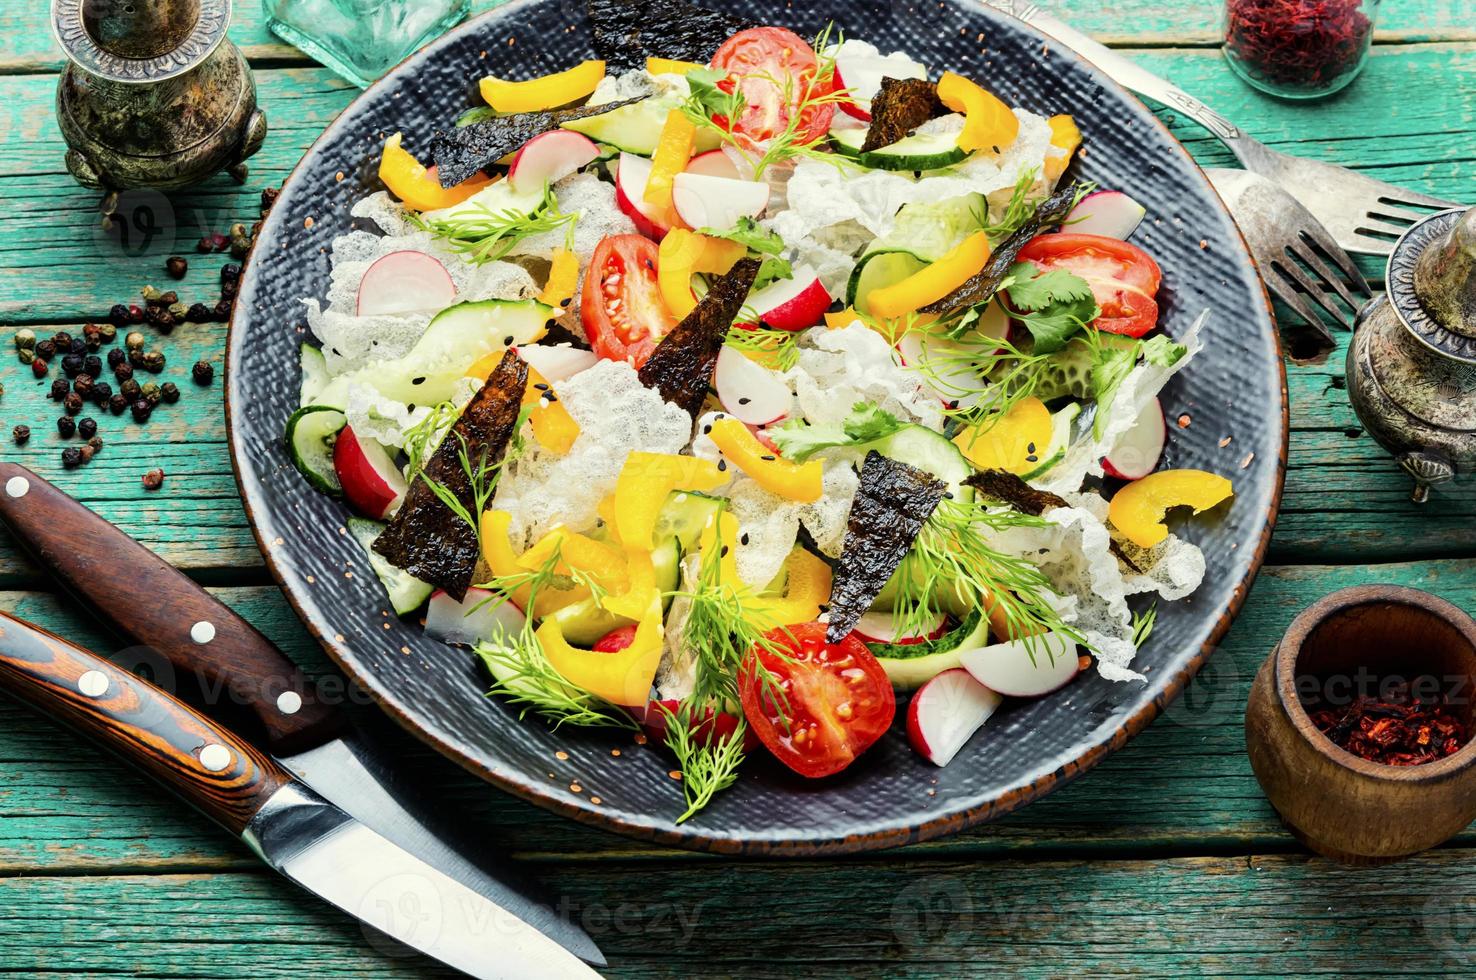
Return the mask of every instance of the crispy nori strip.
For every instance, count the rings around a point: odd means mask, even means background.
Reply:
[[[745,258],[736,263],[728,273],[711,281],[708,293],[698,304],[659,344],[638,373],[641,384],[658,391],[664,400],[685,410],[695,419],[707,395],[716,361],[728,330],[739,313],[758,272],[760,263],[756,259]]]
[[[1065,499],[1051,492],[1036,489],[1017,475],[1004,470],[991,469],[972,474],[963,481],[964,485],[971,487],[987,497],[1008,504],[1024,513],[1039,516],[1051,509],[1070,506]]]
[[[718,46],[736,32],[760,25],[751,19],[704,8],[679,0],[587,0],[586,7],[597,56],[606,61],[608,70],[623,71],[644,68],[646,56],[707,63]]]
[[[533,137],[557,128],[565,121],[600,115],[640,100],[634,98],[591,106],[511,114],[435,133],[429,145],[429,154],[435,164],[438,178],[443,188],[455,186],[496,163],[499,159],[516,150]]]
[[[896,143],[909,135],[920,125],[949,111],[938,98],[936,83],[922,79],[903,79],[883,78],[879,92],[871,104],[871,121],[860,152],[868,152]]]
[[[851,505],[842,553],[834,566],[826,640],[837,643],[850,633],[901,563],[924,524],[946,493],[946,484],[925,471],[883,456],[873,450],[868,453],[860,474],[858,489]]]
[[[919,312],[945,315],[986,302],[992,297],[1014,263],[1021,249],[1044,229],[1060,225],[1069,214],[1077,198],[1079,185],[1075,182],[1057,191],[1039,204],[1031,217],[994,250],[982,269],[945,297],[921,308]]]
[[[469,513],[475,510],[473,487],[459,457],[463,448],[474,466],[484,459],[489,463],[500,462],[514,434],[527,381],[527,364],[509,350],[465,409],[412,484],[398,512],[372,545],[374,551],[419,579],[441,588],[460,602],[469,588],[479,556],[478,531],[444,504],[426,481],[430,479],[451,490]]]

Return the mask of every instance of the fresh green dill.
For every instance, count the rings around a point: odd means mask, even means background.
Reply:
[[[675,821],[680,824],[706,807],[718,792],[729,787],[736,781],[739,768],[745,757],[743,746],[747,723],[738,716],[734,730],[724,736],[717,735],[709,713],[700,718],[694,718],[693,701],[689,699],[682,702],[674,712],[663,704],[659,707],[666,715],[666,745],[676,757],[687,808]]]
[[[997,219],[991,220],[987,205],[975,213],[976,221],[994,246],[998,244],[1025,224],[1035,213],[1040,199],[1033,195],[1038,176],[1037,168],[1029,168],[1020,175],[1012,191],[1011,196]]]
[[[449,247],[476,265],[505,258],[523,240],[531,236],[564,228],[577,220],[578,214],[561,214],[551,189],[545,188],[543,200],[530,214],[510,208],[498,213],[482,204],[472,208],[463,207],[451,217],[429,220],[419,214],[410,214],[409,219],[416,227],[446,241]]]
[[[453,427],[449,436],[458,439],[457,458],[471,494],[473,506],[469,509],[454,489],[422,472],[419,476],[447,509],[471,526],[477,535],[480,549],[480,517],[495,493],[499,478],[504,469],[521,454],[525,446],[521,436],[522,423],[528,411],[526,407],[521,413],[514,430],[514,438],[500,459],[492,460],[485,447],[473,463],[464,435]]]
[[[915,347],[918,352],[907,366],[919,372],[940,395],[949,401],[944,414],[961,425],[980,425],[1002,416],[1021,400],[1034,394],[1050,374],[1053,359],[1050,354],[1023,350],[1005,339],[985,338],[970,333],[961,338],[953,338],[941,324],[917,324],[905,331],[927,334],[940,342],[928,344],[926,338]]]
[[[725,339],[725,345],[752,356],[757,360],[781,371],[788,371],[798,362],[799,350],[795,332],[764,327],[746,327],[735,325],[729,329]]]
[[[422,470],[446,431],[453,425],[459,415],[459,409],[451,401],[444,401],[430,407],[428,414],[404,433],[404,450],[408,461],[406,473],[407,481],[412,481]]]
[[[530,624],[514,635],[502,637],[501,642],[480,642],[475,650],[493,678],[493,683],[487,694],[503,697],[511,704],[521,709],[520,717],[532,713],[548,722],[556,729],[563,725],[633,729],[637,727],[629,714],[595,696],[582,691],[567,682],[547,659]]]
[[[1155,601],[1145,611],[1134,616],[1132,624],[1132,642],[1136,648],[1141,648],[1147,641],[1151,635],[1156,624],[1157,612],[1157,605]]]

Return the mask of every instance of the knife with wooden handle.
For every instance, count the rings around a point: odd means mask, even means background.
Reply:
[[[0,614],[0,688],[91,738],[169,788],[251,846],[266,863],[300,885],[384,933],[470,975],[485,978],[589,978],[598,976],[573,954],[513,914],[381,836],[307,788],[265,754],[156,687],[84,649],[22,620]]]

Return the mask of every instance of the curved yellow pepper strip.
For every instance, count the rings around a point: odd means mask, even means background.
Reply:
[[[713,462],[695,457],[637,451],[628,455],[618,477],[614,494],[615,530],[627,550],[650,551],[654,546],[653,535],[659,514],[670,494],[676,491],[709,491],[725,483],[728,477]]]
[[[508,534],[512,516],[505,511],[488,510],[481,515],[479,525],[482,557],[494,575],[500,577],[524,576],[529,572],[518,563],[518,556],[512,549]],[[534,618],[542,618],[563,607],[590,597],[590,590],[582,586],[567,590],[540,588],[533,598],[530,586],[524,585],[507,592],[517,606]],[[536,598],[533,608],[529,608],[529,599]]]
[[[624,592],[630,587],[631,579],[625,554],[615,548],[581,534],[559,527],[548,532],[517,559],[517,565],[528,571],[540,570],[557,555],[558,561],[553,568],[554,573],[568,577],[577,571],[593,579],[605,590]]]
[[[663,239],[658,250],[657,270],[658,286],[665,304],[678,319],[684,318],[697,306],[697,299],[691,285],[692,276],[696,273],[725,274],[746,252],[746,247],[738,242],[711,236],[704,236],[685,229],[672,229]]]
[[[901,317],[948,295],[982,269],[991,254],[988,239],[984,232],[976,232],[937,260],[897,283],[874,290],[867,299],[870,314],[885,319]]]
[[[965,114],[965,123],[958,140],[959,147],[969,152],[987,149],[997,153],[1012,144],[1019,135],[1019,120],[1005,103],[975,83],[952,72],[944,72],[937,85],[938,98],[948,108]]]
[[[578,286],[579,268],[579,260],[577,254],[567,249],[559,248],[552,255],[549,275],[544,287],[538,298],[539,302],[555,310],[560,310],[566,307],[572,299]]]
[[[645,202],[664,211],[672,220],[667,223],[675,226],[676,222],[672,204],[672,192],[675,176],[685,169],[691,158],[696,134],[695,126],[680,109],[672,109],[668,113],[652,157],[652,166],[643,195]]]
[[[663,632],[661,606],[659,600],[640,617],[634,640],[629,647],[615,653],[602,653],[571,646],[564,638],[556,620],[546,618],[535,634],[549,663],[572,685],[614,704],[632,708],[643,707],[649,702],[651,687],[663,653]]]
[[[1075,151],[1082,144],[1082,136],[1072,116],[1063,114],[1050,117],[1047,121],[1052,133],[1050,143],[1052,150],[1044,160],[1044,170],[1046,177],[1053,181],[1059,178],[1069,164]]]
[[[650,75],[673,74],[684,75],[693,70],[705,69],[708,65],[679,60],[654,57],[646,57],[646,70]]]
[[[708,435],[727,460],[769,491],[785,498],[803,502],[818,501],[823,493],[823,467],[819,459],[800,464],[780,458],[771,450],[762,444],[742,422],[727,417],[714,421]]]
[[[1155,472],[1120,489],[1110,503],[1109,518],[1112,525],[1134,544],[1144,548],[1151,548],[1168,538],[1168,530],[1163,521],[1168,511],[1179,506],[1189,506],[1197,514],[1209,509],[1233,496],[1233,486],[1229,480],[1220,475],[1192,469],[1175,469]]]
[[[1002,416],[964,427],[955,435],[953,442],[974,466],[982,470],[998,469],[1017,474],[1025,474],[1039,466],[1053,436],[1053,422],[1050,411],[1040,399],[1031,396],[1019,400]]]
[[[467,200],[492,182],[489,177],[475,176],[451,188],[443,188],[436,177],[411,154],[402,147],[402,133],[395,133],[385,143],[378,171],[379,176],[391,193],[407,207],[419,211],[435,210],[455,205]]]
[[[529,420],[535,439],[545,448],[554,453],[565,454],[571,449],[582,430],[547,381],[530,364],[522,404],[525,408],[530,407]]]
[[[561,107],[588,97],[605,77],[606,69],[605,62],[600,60],[587,60],[568,70],[524,81],[511,81],[488,76],[481,79],[479,85],[480,94],[487,103],[499,112],[506,113],[530,112]]]
[[[832,585],[832,573],[829,565],[803,547],[796,547],[785,560],[786,585],[783,597],[756,597],[744,603],[745,607],[752,610],[759,623],[774,626],[785,626],[814,621],[819,614],[821,605],[829,602]]]

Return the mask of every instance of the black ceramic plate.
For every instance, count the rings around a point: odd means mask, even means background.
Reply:
[[[413,57],[355,101],[314,145],[291,177],[264,227],[242,284],[230,335],[228,364],[230,440],[239,482],[267,561],[297,610],[341,666],[419,737],[497,786],[587,823],[670,844],[733,853],[833,853],[896,845],[949,833],[1016,808],[1078,775],[1143,728],[1184,685],[1231,623],[1262,560],[1281,492],[1287,424],[1284,373],[1266,297],[1237,231],[1202,173],[1149,110],[1068,51],[1013,20],[967,0],[918,3],[754,0],[730,8],[810,36],[831,19],[850,35],[914,54],[934,71],[954,69],[1037,114],[1073,113],[1086,137],[1080,176],[1132,192],[1151,215],[1134,237],[1163,266],[1163,324],[1179,334],[1208,306],[1207,349],[1171,385],[1163,397],[1170,419],[1193,419],[1173,429],[1165,465],[1206,468],[1233,476],[1238,496],[1228,510],[1183,531],[1203,547],[1211,570],[1195,596],[1161,608],[1156,632],[1136,661],[1148,683],[1108,683],[1090,673],[1047,699],[1010,704],[943,770],[911,752],[901,723],[849,771],[820,783],[803,780],[756,754],[737,783],[697,818],[679,826],[680,786],[667,776],[671,761],[657,750],[634,750],[628,735],[550,730],[483,696],[487,684],[467,654],[425,639],[416,623],[394,621],[362,553],[342,531],[346,513],[341,504],[313,492],[288,461],[280,438],[298,395],[297,346],[305,337],[299,300],[326,294],[331,241],[350,227],[350,204],[374,188],[379,146],[398,129],[418,146],[462,109],[474,79],[486,73],[523,78],[566,67],[593,54],[580,0],[516,0],[453,32]]]

